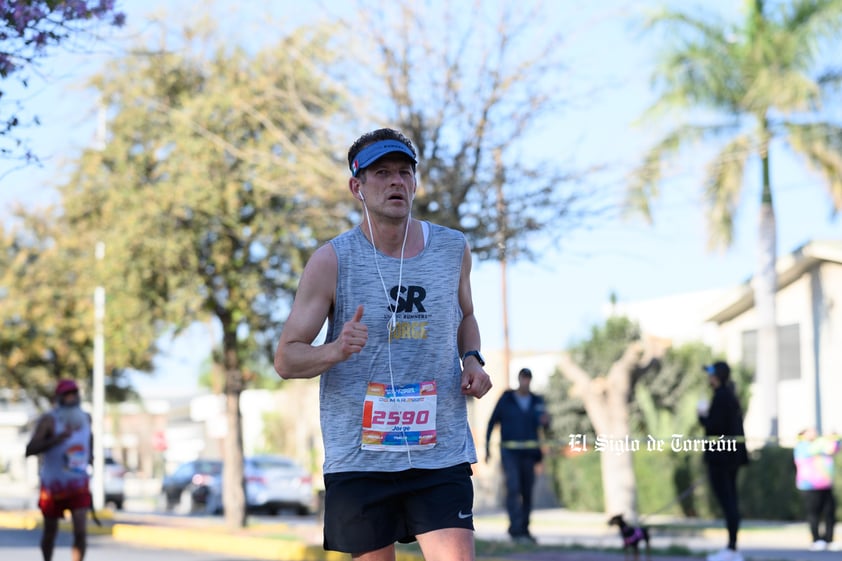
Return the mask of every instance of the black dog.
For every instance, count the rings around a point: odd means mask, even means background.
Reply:
[[[627,554],[632,550],[636,559],[638,557],[640,541],[645,542],[647,557],[650,552],[650,543],[649,529],[644,526],[633,527],[628,525],[624,520],[622,515],[619,514],[612,517],[607,524],[618,526],[620,534],[623,540],[623,551]]]

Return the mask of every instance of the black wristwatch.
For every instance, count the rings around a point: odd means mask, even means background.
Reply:
[[[470,356],[474,356],[482,367],[485,365],[485,361],[481,353],[477,350],[471,350],[464,353],[461,358],[461,359],[464,364],[465,359]]]

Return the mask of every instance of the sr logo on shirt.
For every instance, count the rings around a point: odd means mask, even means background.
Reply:
[[[396,286],[391,289],[390,294],[391,299],[396,302],[387,306],[390,312],[406,313],[419,312],[426,312],[424,305],[424,301],[426,297],[426,291],[422,286],[410,285],[407,287],[400,287]]]

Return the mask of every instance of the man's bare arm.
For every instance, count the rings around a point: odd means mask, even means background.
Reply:
[[[463,316],[457,332],[457,344],[460,355],[468,350],[481,350],[481,339],[478,323],[474,314],[470,276],[472,264],[470,249],[467,244],[463,255],[458,292],[459,301]],[[475,357],[469,357],[463,365],[462,383],[463,393],[479,398],[486,394],[492,387],[491,379],[479,363]]]
[[[68,426],[63,433],[55,434],[55,427],[53,419],[50,415],[43,415],[39,420],[32,437],[26,447],[25,456],[38,455],[60,443],[70,436],[71,431]]]
[[[318,346],[312,345],[334,305],[337,270],[337,257],[331,245],[325,245],[315,252],[305,268],[292,309],[282,331],[274,359],[275,370],[283,378],[312,378],[321,374],[334,365],[361,351],[367,341],[367,327],[362,323],[363,307],[359,307],[353,319],[345,324],[339,336],[335,341]]]

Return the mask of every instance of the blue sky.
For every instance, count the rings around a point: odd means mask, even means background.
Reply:
[[[590,326],[601,321],[610,293],[614,290],[622,302],[693,291],[728,287],[746,281],[754,270],[757,214],[757,174],[749,177],[739,217],[734,246],[724,253],[709,253],[706,248],[706,232],[700,209],[699,179],[704,165],[704,151],[698,161],[681,161],[656,208],[654,226],[637,219],[600,224],[595,230],[578,232],[563,241],[560,251],[547,251],[536,263],[517,263],[509,268],[510,339],[515,350],[555,350],[584,336]],[[657,132],[633,125],[651,99],[648,71],[654,46],[631,36],[626,20],[608,18],[576,35],[571,54],[578,65],[573,78],[605,85],[577,109],[559,116],[558,128],[535,142],[584,164],[608,161],[632,166]],[[93,139],[95,98],[79,86],[88,74],[97,70],[97,56],[63,54],[44,62],[45,77],[24,94],[27,106],[39,114],[45,124],[31,136],[36,150],[44,156],[45,165],[3,175],[4,162],[0,162],[0,208],[18,202],[32,206],[50,200],[49,185],[59,177],[68,157]],[[818,178],[784,154],[773,154],[773,181],[777,197],[779,253],[789,252],[811,239],[842,239],[842,223],[830,217],[831,202]],[[486,350],[502,347],[499,264],[476,263],[473,276],[474,298]],[[184,345],[175,345],[159,364],[159,371],[182,372],[184,385],[192,385],[198,361],[194,353],[208,344],[208,328],[198,328]],[[168,3],[155,0],[142,2],[135,0],[123,3],[131,27],[151,9]],[[625,10],[632,3],[615,0],[599,3],[606,13]],[[720,0],[708,6],[730,8],[733,16],[736,2]],[[286,1],[273,4],[282,15],[295,3]]]

